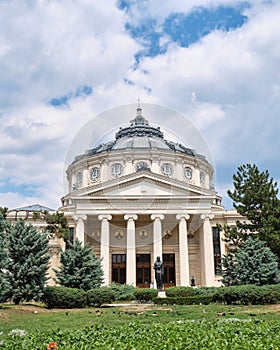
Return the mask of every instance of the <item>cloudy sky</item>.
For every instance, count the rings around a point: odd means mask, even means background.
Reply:
[[[250,0],[246,1],[230,0],[122,0],[0,0],[0,168],[0,205],[12,208],[38,203],[56,209],[65,193],[63,180],[66,156],[79,130],[97,116],[100,122],[103,112],[122,105],[136,104],[138,98],[144,103],[167,107],[185,116],[203,136],[210,149],[215,163],[216,175],[216,189],[223,197],[226,208],[231,208],[231,202],[226,195],[226,190],[232,187],[232,176],[239,164],[256,163],[261,170],[268,169],[275,181],[279,182],[280,146],[280,1]],[[110,120],[103,117],[104,125],[117,125],[118,118]],[[98,129],[99,123],[91,124]]]

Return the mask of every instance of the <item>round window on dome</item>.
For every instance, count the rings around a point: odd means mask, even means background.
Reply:
[[[111,168],[111,174],[113,177],[117,177],[121,176],[121,175],[123,172],[123,166],[119,163],[115,163]]]
[[[173,169],[171,164],[169,163],[166,163],[162,164],[161,168],[161,172],[165,175],[170,176],[173,174]]]
[[[205,184],[205,174],[202,170],[200,173],[200,182],[201,184]]]
[[[90,179],[91,181],[95,181],[99,178],[100,174],[100,169],[97,167],[93,167],[90,171]]]
[[[185,167],[184,169],[184,173],[185,177],[189,180],[191,180],[193,176],[193,172],[192,168],[189,167]]]
[[[150,170],[150,169],[147,163],[143,161],[139,161],[141,162],[138,162],[136,166],[136,170],[137,172],[139,171],[146,170]]]

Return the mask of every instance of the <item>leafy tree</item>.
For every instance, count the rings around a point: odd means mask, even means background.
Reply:
[[[39,300],[47,280],[47,272],[50,255],[48,253],[49,248],[47,235],[38,231],[35,227],[21,219],[11,226],[8,233],[7,242],[8,262],[6,268],[6,275],[9,285],[9,297],[17,304],[23,301]]]
[[[6,219],[8,212],[9,209],[6,207],[0,207],[0,215],[4,218],[2,219]]]
[[[268,171],[261,172],[256,165],[247,164],[238,167],[237,173],[233,175],[233,180],[234,190],[227,193],[233,201],[233,205],[239,214],[247,218],[247,221],[237,222],[237,228],[225,230],[229,240],[238,237],[239,241],[244,241],[249,237],[256,236],[267,244],[280,260],[280,201],[277,197],[278,192],[277,185],[270,176]]]
[[[61,253],[61,257],[60,261],[61,265],[59,269],[55,270],[57,278],[57,282],[62,286],[73,288],[77,288],[85,290],[88,290],[99,287],[103,281],[103,273],[100,260],[96,256],[90,247],[84,246],[79,240],[75,240],[73,244],[69,243],[69,248]]]
[[[52,214],[45,212],[44,215],[46,221],[48,225],[47,226],[46,230],[51,233],[55,234],[58,238],[64,238],[65,240],[69,238],[69,229],[67,219],[64,214],[57,211],[56,213]]]
[[[238,246],[233,254],[232,252],[228,253],[223,259],[223,271],[222,269],[223,282],[228,285],[229,284],[237,285],[250,284],[261,285],[277,283],[279,271],[276,257],[267,246],[265,248],[265,242],[261,241],[257,238],[248,237],[243,246]]]

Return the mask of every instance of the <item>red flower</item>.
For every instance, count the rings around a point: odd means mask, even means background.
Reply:
[[[57,348],[57,343],[55,342],[50,342],[47,347],[47,350],[56,350]]]

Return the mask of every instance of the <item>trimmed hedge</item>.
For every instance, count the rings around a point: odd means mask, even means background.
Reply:
[[[137,288],[135,291],[134,295],[135,299],[139,302],[149,302],[154,301],[152,300],[158,296],[158,291],[157,289],[143,288],[144,289]]]
[[[114,295],[116,301],[129,301],[134,299],[134,295],[136,288],[135,286],[124,284],[112,283],[110,286],[111,290],[113,291]]]
[[[47,308],[82,308],[86,306],[86,302],[87,300],[85,291],[79,289],[53,286],[49,286],[45,288],[41,301],[42,300],[46,304]]]
[[[279,284],[275,285],[267,285],[263,286],[249,285],[236,286],[222,287],[217,288],[215,293],[212,300],[226,304],[237,304],[246,305],[250,304],[254,305],[271,304],[275,304],[280,302],[280,285]]]
[[[208,296],[213,296],[216,291],[218,287],[201,287],[197,288],[194,288],[195,294],[195,295]]]
[[[196,293],[194,288],[185,286],[173,286],[175,287],[170,287],[165,290],[166,296],[169,297],[187,297],[195,295],[195,293]]]
[[[203,296],[195,295],[197,296],[181,297],[176,297],[158,298],[154,298],[153,300],[156,305],[194,305],[201,304],[208,305],[211,301],[212,303],[212,297],[210,296]]]
[[[110,304],[114,299],[115,301],[115,296],[113,290],[109,287],[101,287],[99,288],[92,289],[88,291],[87,292],[87,305],[90,306],[95,306],[99,307],[103,304]]]

